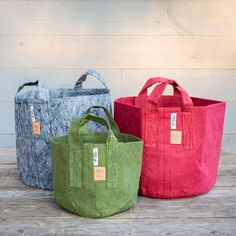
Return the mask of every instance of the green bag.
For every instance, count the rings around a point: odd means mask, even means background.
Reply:
[[[54,172],[53,182],[56,201],[59,205],[66,209],[79,215],[94,218],[99,218],[111,215],[125,210],[135,205],[137,198],[140,174],[141,174],[141,166],[143,142],[137,137],[126,134],[121,134],[116,123],[106,108],[98,106],[94,106],[89,108],[84,116],[73,121],[69,130],[68,135],[59,137],[52,138],[51,142]],[[88,121],[94,121],[106,127],[108,131],[103,133],[94,133],[88,132],[86,125]],[[100,117],[89,114],[91,109],[103,109],[106,114],[108,121]]]

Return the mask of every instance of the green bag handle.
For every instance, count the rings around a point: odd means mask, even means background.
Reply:
[[[113,139],[117,141],[115,134],[115,133],[119,132],[118,126],[115,124],[115,127],[113,126],[114,124],[112,124],[105,119],[101,117],[94,115],[91,114],[86,112],[81,118],[78,118],[72,122],[71,126],[69,130],[68,135],[69,136],[73,134],[76,134],[76,136],[74,136],[74,140],[76,139],[77,142],[80,143],[80,135],[81,133],[85,133],[84,130],[81,132],[81,127],[85,125],[87,122],[92,121],[93,121],[107,128],[109,134],[107,142],[108,141],[111,139]],[[115,122],[113,119],[113,123],[116,123]],[[87,131],[88,133],[88,130]]]
[[[117,185],[117,178],[116,153],[117,145],[118,141],[114,133],[112,125],[104,119],[100,117],[92,115],[87,113],[81,118],[79,118],[72,122],[71,126],[68,133],[69,148],[70,166],[70,187],[76,187],[81,188],[83,183],[82,177],[83,175],[82,164],[83,166],[82,155],[82,144],[80,140],[80,128],[89,121],[93,121],[98,123],[104,126],[108,129],[108,135],[106,144],[107,150],[107,164],[106,179],[106,183],[108,188],[115,188]]]
[[[120,133],[120,132],[119,128],[117,124],[113,118],[111,114],[108,110],[108,109],[102,106],[98,105],[93,105],[95,106],[92,106],[86,110],[88,111],[85,112],[85,114],[89,114],[91,113],[91,109],[103,109],[103,110],[106,115],[111,126],[114,133]]]
[[[82,117],[81,122],[79,128],[85,124],[90,121],[93,121],[100,124],[101,125],[105,127],[110,131],[111,129],[111,127],[108,122],[104,119],[98,116],[90,114],[86,114]]]

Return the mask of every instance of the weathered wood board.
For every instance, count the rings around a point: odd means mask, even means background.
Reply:
[[[35,189],[26,186],[20,182],[17,175],[16,166],[15,149],[0,149],[0,236],[11,235],[75,235],[220,235],[236,235],[236,158],[234,154],[222,154],[220,163],[219,176],[216,185],[213,190],[208,193],[201,196],[191,198],[170,200],[162,200],[139,197],[137,205],[133,208],[127,211],[104,219],[94,220],[81,217],[70,213],[60,208],[55,202],[53,192]]]

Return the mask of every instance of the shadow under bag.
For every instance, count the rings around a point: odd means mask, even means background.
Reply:
[[[225,106],[225,102],[205,99],[201,98],[191,97],[188,94],[176,81],[157,77],[149,79],[144,86],[137,97],[127,97],[116,99],[114,107],[115,119],[121,131],[127,133],[140,137],[144,142],[143,161],[139,192],[146,196],[156,198],[172,198],[187,197],[202,194],[208,192],[214,185],[216,180],[221,146],[224,121]],[[168,83],[174,87],[174,96],[162,95]],[[156,83],[157,85],[149,96],[147,94],[147,89]]]
[[[136,205],[141,167],[142,149],[143,143],[139,138],[125,134],[121,134],[115,122],[108,111],[103,107],[107,117],[108,121],[100,117],[91,115],[90,108],[82,118],[75,119],[69,129],[68,135],[51,139],[52,152],[54,171],[54,191],[57,203],[64,208],[79,215],[94,218],[99,218],[111,215],[125,210]],[[108,131],[103,133],[88,132],[86,125],[87,121],[94,121],[106,127]],[[102,107],[96,106],[94,108],[98,109]]]
[[[20,178],[26,185],[49,190],[52,190],[52,178],[53,174],[50,145],[49,141],[51,137],[67,134],[66,133],[71,122],[77,117],[83,115],[88,108],[93,105],[100,105],[104,106],[111,111],[111,105],[110,92],[100,74],[93,70],[89,70],[80,77],[72,89],[61,88],[55,89],[49,89],[43,85],[41,81],[38,81],[24,84],[19,88],[15,97],[15,114],[16,136],[16,143],[17,165]],[[92,76],[98,79],[105,87],[92,89],[83,88],[83,82],[86,80],[87,76]],[[36,86],[37,90],[32,90],[22,93],[21,90],[26,86]],[[91,129],[95,130],[100,128],[94,123]]]

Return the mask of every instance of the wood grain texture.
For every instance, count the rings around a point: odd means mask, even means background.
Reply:
[[[72,36],[68,37],[56,36],[17,36],[13,37],[0,37],[0,68],[10,69],[15,68],[37,68],[41,69],[46,68],[103,68],[117,69],[122,68],[156,68],[207,69],[216,69],[218,68],[224,69],[236,68],[236,63],[234,57],[236,53],[236,36],[219,36],[215,37],[199,36],[187,36],[183,37],[175,36],[139,36],[135,37],[121,36],[92,36]]]
[[[180,83],[186,90],[191,96],[200,97],[218,100],[229,101],[236,101],[236,93],[235,95],[236,87],[236,70],[208,70],[194,69],[190,70],[178,69],[168,69],[155,68],[151,69],[122,69],[122,92],[121,96],[129,96],[138,94],[148,78],[161,76],[161,77],[174,79]]]
[[[187,199],[175,200],[169,201],[165,200],[147,199],[149,198],[139,197],[137,205],[133,208],[120,214],[115,214],[107,219],[125,219],[129,220],[136,219],[154,219],[158,220],[165,219],[180,219],[193,218],[198,219],[211,218],[236,218],[235,207],[236,201],[232,199],[235,198],[235,194],[231,194],[223,197],[226,193],[225,189],[222,187],[220,192],[215,189],[215,195],[210,196],[209,192],[207,197],[200,196],[202,197]],[[1,219],[13,219],[25,218],[29,220],[34,217],[39,218],[47,217],[50,218],[75,218],[79,216],[73,215],[65,210],[63,210],[56,204],[53,193],[43,193],[36,190],[21,189],[18,191],[3,189],[0,193],[2,196],[1,200],[3,204],[1,206],[1,211],[5,213],[5,216],[1,217]],[[205,207],[208,211],[204,210],[200,211]],[[28,202],[28,206],[24,203]],[[189,213],[191,216],[187,217]],[[13,194],[16,197],[12,197]],[[222,207],[216,207],[220,205]]]
[[[177,2],[179,1],[107,1],[103,2],[85,1],[29,1],[0,1],[0,15],[1,19],[0,26],[0,35],[236,35],[236,2],[231,2],[213,1],[215,2],[203,1],[199,2],[189,1]]]
[[[15,147],[15,134],[13,133],[0,133],[0,148],[9,147],[7,148],[11,147]]]
[[[131,219],[127,221],[127,219],[96,220],[92,221],[79,219],[62,219],[58,217],[57,219],[46,218],[42,220],[38,221],[34,219],[30,222],[24,219],[16,222],[12,221],[7,221],[1,226],[0,233],[5,232],[4,236],[17,235],[24,235],[28,236],[37,234],[38,236],[51,235],[57,235],[61,236],[72,235],[115,235],[117,236],[136,235],[140,236],[145,235],[153,236],[160,235],[184,235],[182,234],[195,236],[202,235],[215,235],[219,236],[224,235],[235,235],[235,219],[204,219],[200,220],[190,219],[179,220],[179,219],[164,220],[150,219]]]
[[[224,135],[223,137],[222,144],[222,148],[225,152],[229,152],[236,153],[236,144],[235,146],[236,140],[236,134],[232,134],[228,135]]]
[[[13,100],[17,90],[17,88],[26,82],[40,80],[50,89],[63,87],[64,88],[73,88],[78,78],[85,72],[90,68],[83,68],[81,69],[78,68],[74,69],[46,69],[42,70],[38,69],[20,69],[0,70],[0,78],[2,78],[0,90],[0,101],[6,101],[8,102]],[[121,69],[99,69],[98,72],[102,74],[107,85],[111,90],[113,99],[120,95],[121,85]],[[91,88],[103,88],[102,84],[92,76],[88,76],[87,80],[83,84],[84,87]],[[22,92],[27,90],[26,86]],[[35,89],[32,86],[31,89]]]
[[[4,213],[0,215],[0,234],[4,236],[7,235],[145,235],[222,235],[234,235],[236,232],[236,190],[235,182],[236,178],[236,160],[235,155],[229,154],[221,154],[219,176],[216,185],[213,190],[208,193],[198,197],[170,200],[161,200],[139,197],[137,205],[133,208],[124,212],[107,218],[96,220],[87,219],[70,213],[60,208],[55,202],[53,192],[35,189],[23,185],[19,180],[16,173],[16,168],[15,149],[0,149],[0,211]]]
[[[166,69],[155,68],[151,69],[97,69],[104,77],[108,86],[111,90],[114,99],[118,97],[132,95],[137,95],[148,78],[158,76],[175,79],[193,96],[202,97],[206,97],[212,99],[228,101],[236,101],[236,70],[200,70]],[[49,88],[64,87],[72,88],[79,76],[89,68],[76,69],[46,69],[42,70],[38,69],[0,69],[0,78],[2,78],[0,90],[0,101],[13,100],[16,93],[17,88],[25,82],[28,81],[34,81],[38,79],[42,80]],[[83,86],[92,87],[102,87],[94,78],[90,76]]]

